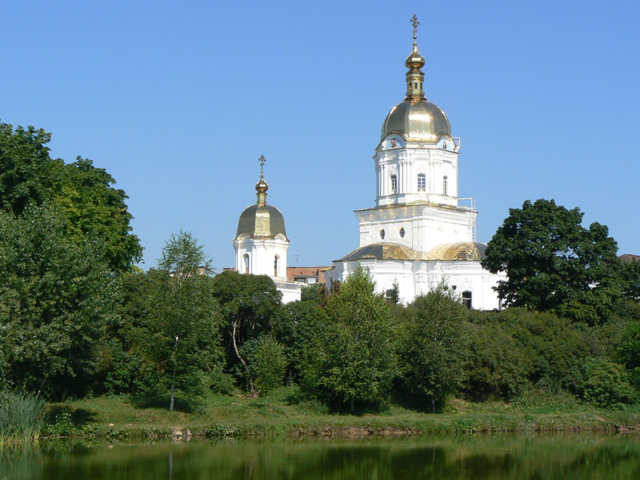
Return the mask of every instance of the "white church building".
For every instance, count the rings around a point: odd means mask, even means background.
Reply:
[[[408,304],[417,296],[428,292],[440,284],[445,284],[459,293],[464,303],[473,308],[483,310],[499,309],[500,303],[493,287],[506,276],[492,274],[480,265],[487,245],[476,242],[476,211],[473,199],[460,197],[458,190],[458,165],[460,138],[452,137],[448,118],[440,108],[427,100],[424,91],[424,60],[417,48],[417,18],[413,17],[413,50],[405,61],[407,90],[404,100],[392,108],[383,123],[380,142],[373,157],[376,179],[376,203],[373,207],[354,211],[359,221],[360,247],[338,260],[334,260],[333,265],[325,274],[327,280],[343,282],[359,266],[369,271],[376,283],[377,292],[384,293],[397,288],[400,301]]]

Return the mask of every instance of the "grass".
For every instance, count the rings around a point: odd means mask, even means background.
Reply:
[[[30,394],[26,394],[11,392],[0,392],[0,444],[5,442],[27,440],[37,438],[46,420],[46,404],[42,399]]]
[[[154,406],[143,407],[125,397],[105,397],[77,400],[48,406],[53,417],[65,413],[73,423],[73,435],[103,435],[113,438],[133,436],[168,436],[189,431],[193,434],[212,437],[239,436],[323,435],[344,436],[422,434],[453,434],[484,432],[540,432],[563,431],[569,432],[594,431],[636,430],[640,425],[640,406],[621,410],[603,410],[580,404],[569,397],[538,398],[511,404],[496,402],[474,403],[455,399],[450,400],[441,414],[420,413],[393,405],[378,414],[367,413],[359,415],[333,414],[317,402],[299,400],[296,387],[287,387],[271,393],[268,408],[262,399],[254,399],[238,394],[231,396],[211,395],[198,404],[179,411],[169,412],[166,407]]]

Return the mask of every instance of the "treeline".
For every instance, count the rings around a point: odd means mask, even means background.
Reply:
[[[539,249],[540,270],[531,274],[528,259],[507,257],[520,249],[493,241],[494,260],[500,252],[507,259],[487,266],[508,271],[511,282],[500,294],[515,307],[498,312],[479,312],[466,308],[446,285],[404,307],[376,293],[367,272],[359,271],[329,292],[319,285],[304,288],[302,301],[282,305],[280,295],[270,278],[226,272],[214,276],[202,247],[188,232],[178,232],[167,241],[157,268],[144,272],[134,267],[143,251],[131,229],[124,191],[115,189],[112,177],[83,158],[69,164],[49,156],[47,132],[0,124],[0,392],[28,393],[52,400],[93,395],[128,395],[142,405],[162,403],[172,410],[178,402],[193,402],[210,392],[229,395],[241,392],[268,400],[269,392],[282,385],[297,385],[302,396],[339,411],[379,411],[391,402],[424,411],[439,411],[450,396],[476,401],[497,400],[526,402],[541,396],[563,396],[608,408],[637,402],[640,385],[640,308],[638,304],[638,264],[611,274],[619,266],[610,254],[614,246],[601,228],[564,235],[556,230],[547,211],[537,221],[555,229],[550,239],[561,241],[561,248],[552,253],[549,245]],[[535,304],[537,291],[562,301]],[[600,241],[605,243],[606,256],[591,249]],[[563,237],[580,240],[580,248],[562,242]],[[519,219],[516,227],[533,224],[529,219]]]

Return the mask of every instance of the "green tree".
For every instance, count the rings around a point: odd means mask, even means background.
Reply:
[[[522,209],[510,209],[510,214],[488,244],[483,266],[493,273],[505,272],[509,280],[500,282],[497,288],[498,295],[508,305],[525,307],[539,311],[550,311],[593,324],[605,320],[611,313],[614,305],[622,296],[623,284],[618,273],[619,260],[616,255],[617,245],[614,239],[608,236],[608,228],[595,222],[587,229],[582,226],[583,213],[577,208],[570,210],[558,205],[552,200],[539,199],[534,203],[525,200]]]
[[[30,205],[16,218],[13,213],[0,212],[0,328],[2,332],[0,343],[4,343],[6,373],[13,386],[30,392],[43,393],[55,399],[68,395],[83,395],[89,387],[95,364],[95,352],[107,324],[113,320],[117,299],[115,282],[106,265],[100,244],[86,241],[79,243],[70,241],[65,233],[66,220],[61,214],[45,206],[37,207]]]
[[[327,334],[328,318],[326,313],[319,305],[315,299],[304,301],[292,302],[279,309],[272,319],[272,332],[276,339],[284,345],[286,357],[288,362],[288,376],[297,381],[300,377],[305,367],[305,363],[309,356],[314,340],[317,336]]]
[[[255,387],[246,361],[243,357],[240,350],[243,344],[252,338],[256,338],[270,329],[272,319],[281,305],[281,293],[277,291],[272,279],[264,275],[259,276],[242,274],[231,271],[225,271],[213,278],[213,295],[221,305],[221,311],[224,321],[225,341],[228,359],[231,365],[239,363],[249,385],[250,392],[255,394]]]
[[[52,161],[49,156],[49,149],[47,145],[51,138],[50,134],[41,129],[17,127],[14,131],[12,125],[0,123],[0,209],[6,212],[12,212],[16,215],[20,215],[28,205],[32,204],[38,206],[48,199],[60,188],[57,180],[62,164],[61,160]]]
[[[144,331],[146,357],[153,362],[157,375],[158,387],[170,389],[169,409],[173,411],[176,388],[188,395],[202,395],[209,375],[221,364],[223,357],[220,331],[221,321],[218,304],[213,296],[212,280],[208,275],[211,271],[210,261],[206,258],[203,248],[189,232],[181,232],[169,239],[163,250],[163,257],[158,261],[159,269],[149,272],[151,285],[150,307]]]
[[[246,343],[243,350],[246,350],[246,355],[253,381],[259,394],[265,397],[265,406],[268,406],[268,396],[271,391],[282,386],[285,372],[287,367],[287,362],[284,346],[276,340],[274,336],[270,334],[265,334]]]
[[[128,197],[123,190],[114,188],[115,180],[105,169],[95,167],[92,161],[78,157],[76,161],[63,167],[59,179],[61,187],[58,194],[51,200],[59,205],[68,220],[67,228],[70,238],[79,241],[87,237],[97,238],[104,244],[105,258],[113,271],[122,272],[130,270],[133,264],[142,260],[142,248],[137,237],[132,232],[131,222],[132,218],[125,201]]]
[[[352,412],[356,406],[379,405],[387,399],[394,378],[397,372],[397,363],[393,342],[394,335],[389,307],[384,297],[374,293],[375,285],[368,273],[359,268],[344,282],[337,294],[331,295],[326,308],[331,321],[326,335],[316,337],[311,360],[305,374],[305,385],[327,401],[338,406],[349,406]]]
[[[452,290],[442,286],[426,295],[417,297],[409,307],[413,319],[406,328],[404,338],[401,343],[400,352],[403,388],[414,399],[424,406],[428,405],[433,412],[442,406],[447,395],[456,392],[461,380],[467,344],[463,329],[463,324],[468,315],[468,310],[455,296]]]
[[[56,208],[66,219],[65,231],[68,238],[76,242],[97,241],[103,244],[103,255],[113,272],[131,271],[133,264],[141,260],[142,248],[130,225],[132,217],[125,202],[127,197],[123,190],[113,188],[114,180],[104,169],[94,167],[91,161],[78,157],[76,162],[65,165],[61,159],[50,159],[48,144],[52,136],[41,129],[16,127],[15,131],[11,125],[0,123],[0,210],[21,216],[28,205],[40,206],[46,203]]]

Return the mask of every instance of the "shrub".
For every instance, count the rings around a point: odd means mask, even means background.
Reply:
[[[27,394],[10,392],[0,392],[0,439],[19,439],[24,440],[38,436],[45,422],[47,417],[44,400],[31,394]]]

